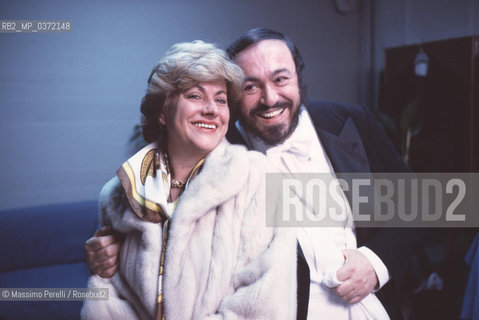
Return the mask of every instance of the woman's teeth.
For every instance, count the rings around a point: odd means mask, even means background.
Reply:
[[[194,123],[195,126],[202,128],[212,129],[216,129],[216,125],[212,124],[198,123]]]

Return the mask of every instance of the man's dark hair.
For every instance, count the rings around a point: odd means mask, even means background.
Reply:
[[[241,52],[251,46],[263,40],[279,40],[284,41],[291,53],[295,64],[301,98],[301,102],[305,103],[306,95],[306,87],[304,83],[302,74],[304,67],[304,62],[300,52],[296,46],[288,37],[281,33],[264,27],[255,28],[248,31],[243,34],[235,41],[230,45],[226,51],[232,60]]]

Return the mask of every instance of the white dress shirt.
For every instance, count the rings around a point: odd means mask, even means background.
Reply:
[[[309,267],[311,280],[308,313],[308,319],[388,319],[387,313],[373,293],[369,295],[359,303],[351,305],[333,293],[329,287],[339,285],[335,276],[336,270],[342,266],[344,262],[343,249],[356,249],[357,245],[353,221],[349,204],[343,193],[345,216],[344,227],[325,227],[321,228],[297,227],[297,238]],[[317,135],[315,128],[305,107],[301,106],[298,125],[294,132],[284,143],[273,146],[245,131],[237,121],[236,126],[250,148],[261,152],[282,172],[305,173],[330,173],[334,178],[334,171]],[[387,268],[378,256],[366,247],[362,247],[358,250],[366,256],[373,266],[378,277],[379,283],[378,290],[390,279]]]

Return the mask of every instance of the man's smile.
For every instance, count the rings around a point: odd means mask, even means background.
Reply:
[[[261,112],[256,113],[261,117],[262,117],[266,119],[269,119],[277,116],[281,114],[285,109],[286,108],[282,108],[275,111]]]

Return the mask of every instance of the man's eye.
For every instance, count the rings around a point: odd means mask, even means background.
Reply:
[[[286,82],[287,78],[285,77],[279,77],[275,79],[275,81],[277,84],[281,84],[285,82]]]
[[[257,86],[253,84],[249,84],[244,87],[244,91],[249,92],[253,92],[257,87]]]

